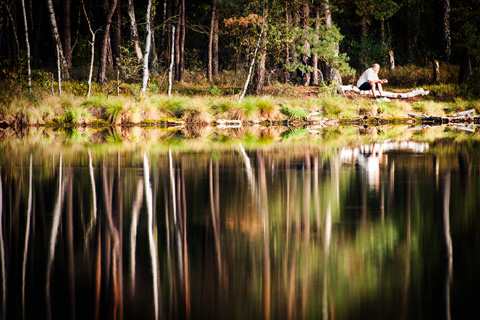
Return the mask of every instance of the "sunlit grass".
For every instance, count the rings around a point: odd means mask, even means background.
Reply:
[[[413,110],[422,114],[430,115],[435,116],[445,116],[445,112],[444,109],[445,105],[443,104],[431,101],[418,101],[420,102],[415,102],[411,105]]]

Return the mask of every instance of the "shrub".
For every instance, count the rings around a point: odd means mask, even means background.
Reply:
[[[299,119],[303,120],[309,113],[309,111],[305,109],[300,108],[296,108],[286,105],[285,105],[281,107],[280,111],[287,116],[292,119]]]

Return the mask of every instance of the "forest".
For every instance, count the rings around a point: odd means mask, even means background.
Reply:
[[[378,62],[384,70],[392,70],[401,66],[413,66],[431,70],[436,63],[454,72],[449,82],[467,83],[478,82],[480,47],[480,1],[420,0],[289,0],[96,0],[0,0],[0,80],[4,89],[25,90],[33,85],[41,86],[48,82],[67,80],[91,82],[100,87],[117,86],[121,83],[135,83],[141,86],[140,93],[153,85],[156,89],[166,85],[170,74],[174,83],[218,83],[227,77],[243,82],[251,75],[249,93],[262,95],[269,71],[279,64],[288,70],[299,70],[312,75],[309,84],[319,84],[317,69],[326,82],[350,84],[373,62]]]

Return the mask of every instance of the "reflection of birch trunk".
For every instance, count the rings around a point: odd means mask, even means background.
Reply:
[[[88,243],[91,237],[92,232],[97,220],[97,205],[96,192],[93,166],[91,153],[90,149],[88,149],[89,161],[89,170],[90,180],[92,188],[92,209],[89,226],[86,232],[84,241],[85,243],[84,248],[85,246],[85,254],[87,257],[88,253]]]
[[[329,259],[329,254],[331,241],[332,219],[332,199],[330,199],[326,210],[324,234],[324,270],[322,308],[323,320],[327,320],[329,315],[328,310],[328,281]],[[339,193],[339,176],[340,165],[338,156],[336,157],[334,163],[332,164],[331,185],[335,187]],[[335,208],[338,208],[340,200],[339,195],[337,192],[338,196],[333,199]]]
[[[176,208],[176,195],[175,178],[175,174],[173,166],[173,162],[171,149],[169,149],[169,165],[170,179],[172,194],[172,202],[173,210],[174,224],[176,224],[177,217]]]
[[[168,306],[167,314],[170,315],[172,310],[173,302],[173,280],[174,276],[172,266],[171,243],[170,227],[169,218],[169,197],[168,192],[164,192],[165,208],[165,218],[166,232],[167,264],[167,271],[169,284],[168,288],[169,288],[168,296],[167,300],[171,302]],[[168,183],[165,178],[163,181],[164,186],[164,190],[168,190]]]
[[[304,178],[304,190],[303,194],[304,206],[303,210],[304,220],[304,231],[305,243],[307,244],[309,243],[310,227],[310,212],[311,190],[311,163],[309,154],[307,153],[304,158],[305,163]]]
[[[324,268],[323,291],[323,295],[322,308],[323,320],[328,320],[328,273],[329,257],[329,253],[331,238],[331,224],[332,226],[331,217],[331,203],[329,203],[327,208],[326,215],[325,223],[324,256]]]
[[[112,272],[113,282],[113,306],[112,310],[114,319],[116,316],[118,311],[122,309],[122,288],[121,260],[121,253],[119,233],[113,222],[112,202],[113,194],[113,182],[111,179],[109,184],[107,180],[107,170],[104,162],[102,170],[104,198],[107,227],[109,237],[113,243],[113,247],[111,259],[111,271],[108,262],[105,264],[107,265],[105,269]],[[109,278],[107,274],[107,279]]]
[[[91,152],[89,148],[88,152],[89,156],[89,170],[92,188],[92,193],[93,201],[92,206],[93,204],[92,215],[92,219],[91,223],[93,224],[96,221],[97,217],[97,207],[96,194],[95,183],[93,166]]]
[[[296,271],[297,261],[297,251],[300,234],[299,232],[295,232],[293,238],[293,242],[292,247],[293,251],[290,258],[289,275],[289,280],[287,288],[288,295],[287,298],[287,319],[291,320],[297,318],[294,313],[295,298],[296,294],[295,281],[297,273]]]
[[[130,260],[130,270],[131,290],[133,296],[135,289],[135,282],[136,248],[136,240],[138,225],[138,221],[143,198],[144,183],[142,178],[140,178],[137,183],[137,187],[135,199],[133,204],[132,213],[132,220],[130,232],[130,251],[131,255]]]
[[[101,219],[98,224],[97,233],[97,246],[96,250],[95,271],[95,278],[94,301],[94,319],[97,320],[100,318],[100,304],[101,282],[101,271],[102,259],[101,236],[101,229],[100,227],[101,223]]]
[[[7,308],[6,299],[6,280],[7,282],[6,275],[5,246],[3,234],[3,189],[1,171],[0,169],[0,261],[1,265],[2,285],[2,319],[6,319],[6,306]]]
[[[213,168],[212,161],[210,158],[209,165],[209,183],[210,203],[211,215],[213,227],[214,237],[216,256],[217,271],[218,275],[219,286],[222,287],[222,282],[223,278],[222,271],[222,263],[220,243],[220,235],[219,226],[220,222],[219,209],[219,203],[218,205],[219,198],[218,191],[219,193],[218,178],[218,166],[215,177],[215,185],[213,179]]]
[[[0,261],[1,265],[2,285],[2,319],[6,319],[6,273],[5,262],[6,264],[5,257],[5,247],[3,233],[3,191],[1,171],[0,172]]]
[[[319,187],[319,181],[318,177],[319,173],[319,160],[318,155],[314,155],[313,172],[313,188],[314,201],[316,220],[316,225],[317,231],[319,234],[320,230],[320,208]]]
[[[75,319],[75,280],[74,257],[73,234],[73,178],[71,172],[68,179],[67,202],[67,214],[66,218],[67,226],[67,230],[66,234],[68,246],[68,278],[69,282],[70,292],[71,319]]]
[[[58,193],[56,202],[53,213],[54,215],[50,240],[49,255],[47,264],[46,287],[46,294],[47,316],[50,320],[51,318],[50,293],[50,281],[52,265],[55,254],[55,247],[61,215],[61,209],[64,197],[64,186],[62,183],[62,154],[60,154],[59,167],[59,174]]]
[[[387,213],[391,212],[390,211],[394,196],[394,178],[395,164],[396,163],[392,162],[390,168],[389,175],[389,179],[388,198],[388,202]]]
[[[239,144],[241,154],[242,154],[245,164],[247,171],[247,176],[252,192],[256,191],[255,190],[255,182],[253,176],[253,171],[251,165],[250,159],[246,153],[244,148],[242,144]]]
[[[270,257],[269,224],[268,201],[268,196],[266,178],[265,160],[262,153],[258,153],[258,162],[260,195],[259,197],[260,207],[263,223],[263,241],[264,239],[263,248],[262,271],[263,306],[264,319],[270,319],[271,313],[271,267]]]
[[[152,190],[150,180],[149,163],[146,154],[144,154],[143,164],[144,166],[144,173],[145,191],[147,208],[148,224],[148,230],[150,253],[151,259],[152,275],[153,279],[152,283],[154,299],[155,319],[158,319],[159,311],[159,294],[158,290],[159,286],[158,269],[157,260],[158,262],[157,254],[157,250],[155,245],[155,241],[153,233],[153,219]]]
[[[411,265],[410,261],[411,255],[411,205],[412,207],[411,200],[411,176],[409,172],[407,175],[407,179],[406,188],[407,186],[406,195],[407,218],[406,233],[406,240],[405,263],[405,280],[403,297],[402,306],[402,312],[401,319],[407,319],[408,296],[408,292],[410,281],[410,273]]]
[[[190,293],[189,268],[189,260],[188,249],[187,232],[186,201],[185,180],[184,167],[182,162],[181,175],[181,183],[182,187],[181,194],[183,219],[183,264],[184,281],[185,295],[186,319],[190,319],[191,308]]]
[[[32,180],[33,172],[32,159],[32,155],[30,155],[29,178],[29,190],[28,197],[27,216],[27,220],[25,236],[25,242],[23,259],[22,286],[22,310],[23,318],[25,318],[25,287],[26,269],[27,259],[29,240],[31,220],[32,210]]]
[[[172,80],[173,74],[174,59],[175,51],[175,44],[174,46],[175,40],[175,26],[172,25],[172,33],[171,46],[171,50],[170,63],[168,76],[169,80],[168,93],[168,97],[171,97],[171,93],[173,84]]]
[[[450,306],[450,286],[452,281],[453,265],[453,252],[449,218],[450,214],[449,208],[450,204],[450,197],[451,179],[450,172],[447,172],[445,176],[444,188],[443,201],[443,221],[444,227],[445,241],[447,253],[447,267],[445,279],[445,315],[447,320],[451,319]]]

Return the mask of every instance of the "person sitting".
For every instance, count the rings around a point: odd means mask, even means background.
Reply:
[[[387,83],[387,79],[379,79],[378,74],[380,68],[380,64],[375,63],[362,74],[357,82],[357,87],[361,90],[371,90],[373,98],[377,99],[375,89],[377,89],[379,93],[379,100],[382,101],[389,102],[391,101],[383,96],[382,84]]]

